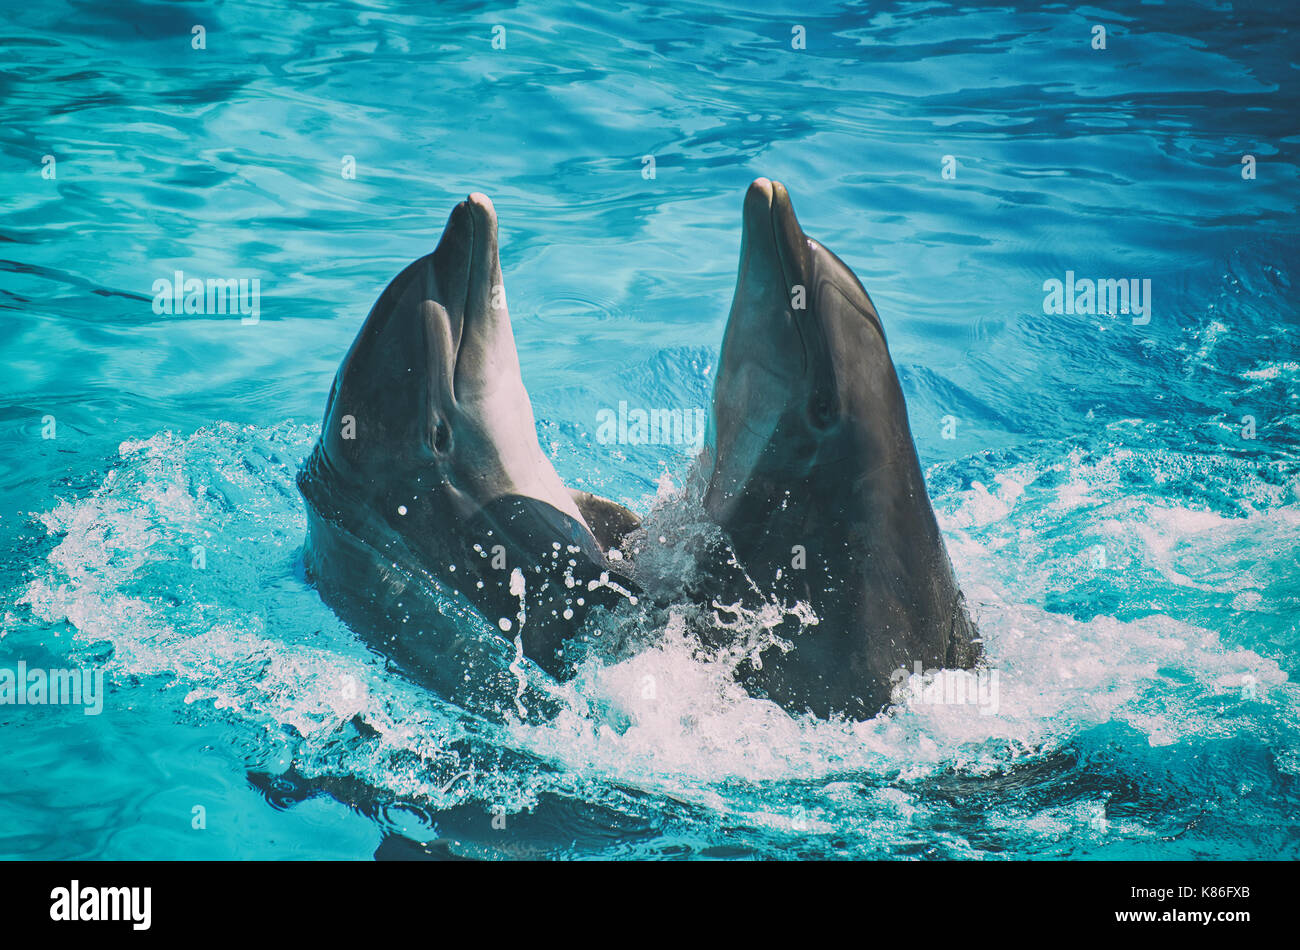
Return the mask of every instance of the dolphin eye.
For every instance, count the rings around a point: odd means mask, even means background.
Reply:
[[[446,452],[450,448],[451,438],[450,429],[445,420],[439,420],[435,428],[433,442],[433,446],[436,452],[441,454]]]
[[[829,395],[824,392],[817,392],[812,398],[809,405],[809,416],[812,423],[817,429],[827,429],[835,422],[835,408]]]

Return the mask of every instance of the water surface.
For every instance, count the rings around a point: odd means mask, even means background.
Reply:
[[[1296,688],[1300,498],[1297,317],[1297,62],[1294,12],[1201,4],[973,9],[933,3],[703,4],[13,3],[0,25],[0,356],[1,666],[87,667],[106,674],[105,712],[0,705],[0,854],[11,857],[369,857],[405,838],[435,854],[483,857],[1300,857],[1300,693]],[[432,249],[454,202],[478,189],[496,202],[511,315],[542,442],[564,479],[647,512],[683,485],[690,454],[677,446],[610,446],[596,440],[597,412],[618,405],[706,408],[736,271],[743,189],[758,174],[786,182],[806,232],[835,250],[860,276],[882,314],[940,523],[1000,683],[998,709],[912,703],[865,724],[793,718],[728,686],[724,672],[695,658],[674,626],[631,661],[589,668],[569,689],[577,701],[622,709],[625,729],[577,712],[543,723],[480,720],[405,682],[322,605],[299,565],[304,518],[293,475],[313,443],[333,372],[374,299],[400,267]],[[174,274],[260,280],[260,318],[154,313],[153,283]],[[1078,277],[1151,280],[1151,317],[1044,313],[1044,282]],[[1107,49],[1092,49],[1093,25],[1106,25]]]

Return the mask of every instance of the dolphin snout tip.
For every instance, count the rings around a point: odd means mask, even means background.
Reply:
[[[789,199],[788,191],[781,181],[764,177],[758,177],[751,182],[746,197],[747,201],[753,200],[769,206],[778,203],[788,203]]]
[[[773,181],[764,177],[759,177],[752,182],[747,191],[743,207],[743,218],[746,231],[755,234],[770,228],[769,222],[775,194]]]
[[[746,222],[751,226],[760,227],[769,226],[769,222],[777,223],[780,230],[789,230],[789,225],[794,216],[788,191],[780,181],[760,176],[752,182],[746,194],[744,209]]]
[[[750,185],[745,196],[744,207],[747,216],[753,216],[766,215],[771,208],[775,193],[776,183],[765,177],[758,177]]]
[[[490,198],[481,192],[473,192],[468,195],[464,203],[476,223],[481,223],[491,226],[496,224],[496,214],[494,206]]]

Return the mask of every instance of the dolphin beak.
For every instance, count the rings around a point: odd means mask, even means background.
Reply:
[[[743,494],[743,487],[763,463],[764,456],[793,404],[802,405],[810,362],[808,336],[815,336],[818,330],[803,325],[810,319],[812,258],[808,240],[797,222],[786,187],[766,178],[758,178],[749,186],[743,205],[740,265],[714,387],[714,405],[709,439],[714,465],[704,504],[715,517],[724,517]]]
[[[790,294],[796,286],[805,287],[805,296],[812,290],[808,286],[811,258],[808,240],[795,215],[788,191],[782,183],[760,177],[751,184],[745,198],[743,214],[744,241],[754,254],[753,263],[771,268],[773,276],[781,275],[785,293]]]
[[[446,312],[450,325],[450,337],[455,349],[459,350],[468,326],[478,322],[475,318],[486,311],[491,302],[491,284],[500,283],[499,274],[496,212],[489,198],[479,193],[474,193],[454,207],[449,217],[441,239],[432,256],[434,297]]]
[[[431,372],[441,377],[454,400],[480,395],[503,375],[518,374],[518,363],[507,309],[499,260],[497,216],[490,198],[480,193],[472,193],[452,210],[437,248],[432,255],[432,271],[425,316],[431,348]]]
[[[759,361],[766,371],[794,386],[809,370],[809,335],[816,336],[816,329],[807,325],[813,298],[813,256],[811,246],[798,221],[785,186],[779,182],[759,177],[749,186],[743,206],[741,264],[728,332],[733,328],[750,339],[738,348],[748,362]]]
[[[476,326],[483,322],[478,319],[481,315],[492,313],[492,301],[493,285],[501,285],[496,211],[491,201],[484,193],[471,193],[457,208],[463,208],[470,223],[471,231],[469,245],[472,249],[471,267],[466,277],[466,314],[474,314]]]
[[[749,187],[745,197],[743,213],[743,223],[746,237],[761,236],[770,219],[775,192],[776,183],[763,177],[754,180]]]
[[[436,300],[446,316],[452,356],[458,346],[462,333],[471,277],[474,270],[476,256],[474,241],[475,225],[473,212],[466,201],[455,206],[449,216],[439,243],[432,256],[432,272],[429,286],[425,292],[428,299]]]
[[[491,201],[482,193],[473,193],[457,208],[463,208],[471,227],[472,266],[466,276],[464,316],[461,333],[457,342],[454,385],[458,399],[478,398],[520,378],[520,369],[505,294],[499,259],[497,216]]]

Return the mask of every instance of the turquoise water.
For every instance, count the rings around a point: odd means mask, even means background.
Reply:
[[[435,856],[747,856],[1212,858],[1300,856],[1300,692],[1295,685],[1300,609],[1300,354],[1297,349],[1297,14],[1197,4],[967,10],[936,4],[542,5],[6,3],[0,33],[0,307],[1,665],[102,670],[105,709],[0,705],[0,854],[11,857],[368,857],[405,839]],[[680,446],[602,445],[596,413],[619,404],[705,408],[735,276],[743,189],[758,174],[786,182],[804,227],[853,266],[881,311],[947,546],[1000,678],[997,710],[910,702],[864,725],[801,720],[736,691],[668,626],[657,643],[621,664],[591,665],[569,689],[575,710],[547,723],[481,721],[404,681],[323,606],[299,565],[304,516],[293,475],[313,442],[334,370],[378,293],[404,264],[432,249],[452,204],[474,189],[494,198],[515,333],[543,444],[564,480],[670,518],[690,460]],[[179,269],[192,276],[260,279],[260,318],[153,312],[153,283]],[[1043,282],[1077,276],[1151,280],[1150,317],[1044,313]],[[621,727],[582,712],[592,701],[623,712]],[[1091,48],[1093,24],[1107,26],[1106,50]]]

